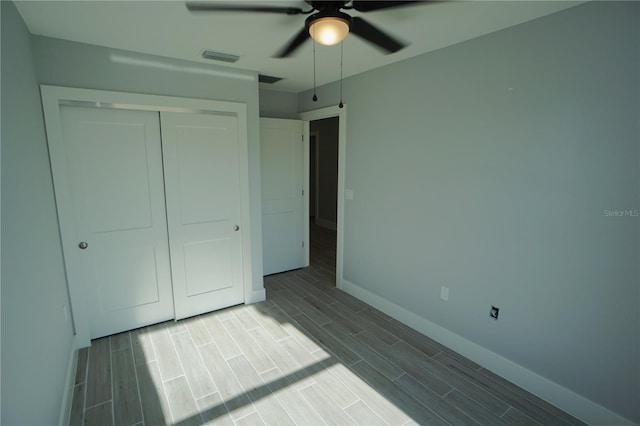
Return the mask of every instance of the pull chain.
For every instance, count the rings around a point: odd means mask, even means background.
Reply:
[[[314,82],[313,84],[314,88],[313,93],[314,91],[312,100],[315,102],[318,100],[316,93],[316,43],[314,38],[313,43],[313,78]]]
[[[343,42],[340,43],[341,49],[341,55],[340,60],[341,58],[340,65],[340,97],[339,108],[343,108],[344,106],[342,98],[343,96]]]

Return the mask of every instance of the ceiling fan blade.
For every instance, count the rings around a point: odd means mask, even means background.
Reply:
[[[352,24],[350,27],[350,32],[390,53],[396,52],[407,46],[406,44],[395,39],[381,30],[359,17],[354,17]]]
[[[270,13],[293,15],[304,14],[308,13],[299,8],[291,7],[252,6],[247,5],[245,6],[239,5],[225,4],[206,2],[187,2],[186,5],[187,9],[193,12],[208,11],[237,12],[247,12]]]
[[[362,12],[377,11],[375,10],[387,9],[404,6],[415,4],[424,3],[424,1],[363,1],[353,0],[351,7],[355,10]]]
[[[292,38],[290,42],[283,48],[279,52],[274,55],[275,58],[283,58],[289,56],[305,42],[310,37],[309,33],[306,28],[302,28],[302,30],[298,32],[294,38]]]

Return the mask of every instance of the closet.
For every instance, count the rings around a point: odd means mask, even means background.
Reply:
[[[42,86],[42,95],[63,249],[76,332],[82,347],[91,339],[175,318],[179,319],[241,303],[245,301],[245,259],[243,247],[248,237],[245,232],[248,191],[242,168],[247,163],[246,108],[244,104]]]

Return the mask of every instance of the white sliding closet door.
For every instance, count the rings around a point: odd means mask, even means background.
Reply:
[[[68,197],[57,197],[58,207],[63,223],[74,223],[74,226],[61,227],[68,275],[83,283],[86,293],[90,337],[95,338],[174,318],[163,179],[159,113],[151,112],[88,107],[60,106],[63,140],[51,145],[54,176],[69,189]]]
[[[176,320],[244,302],[242,255],[241,202],[240,193],[238,117],[229,115],[161,112],[166,199]]]
[[[62,243],[77,343],[82,347],[89,346],[92,339],[172,319],[179,319],[243,303],[249,290],[243,279],[251,277],[250,222],[247,160],[248,155],[246,106],[240,103],[47,86],[40,86]]]

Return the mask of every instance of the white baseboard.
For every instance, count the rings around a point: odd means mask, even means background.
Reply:
[[[326,228],[332,230],[337,230],[337,224],[336,222],[325,219],[318,217],[316,217],[315,222],[315,224],[321,227]]]
[[[75,372],[77,367],[78,355],[77,343],[75,337],[71,341],[69,361],[68,364],[65,379],[65,386],[62,397],[61,406],[58,425],[69,425],[72,405],[74,385],[75,385]]]
[[[607,425],[632,426],[636,424],[604,407],[506,358],[468,340],[428,320],[353,283],[343,279],[341,289],[348,293],[444,345],[517,385],[555,406],[583,421],[592,425]]]
[[[247,300],[245,300],[245,304],[251,304],[261,302],[265,300],[266,300],[266,292],[264,288],[260,290],[253,290]]]

